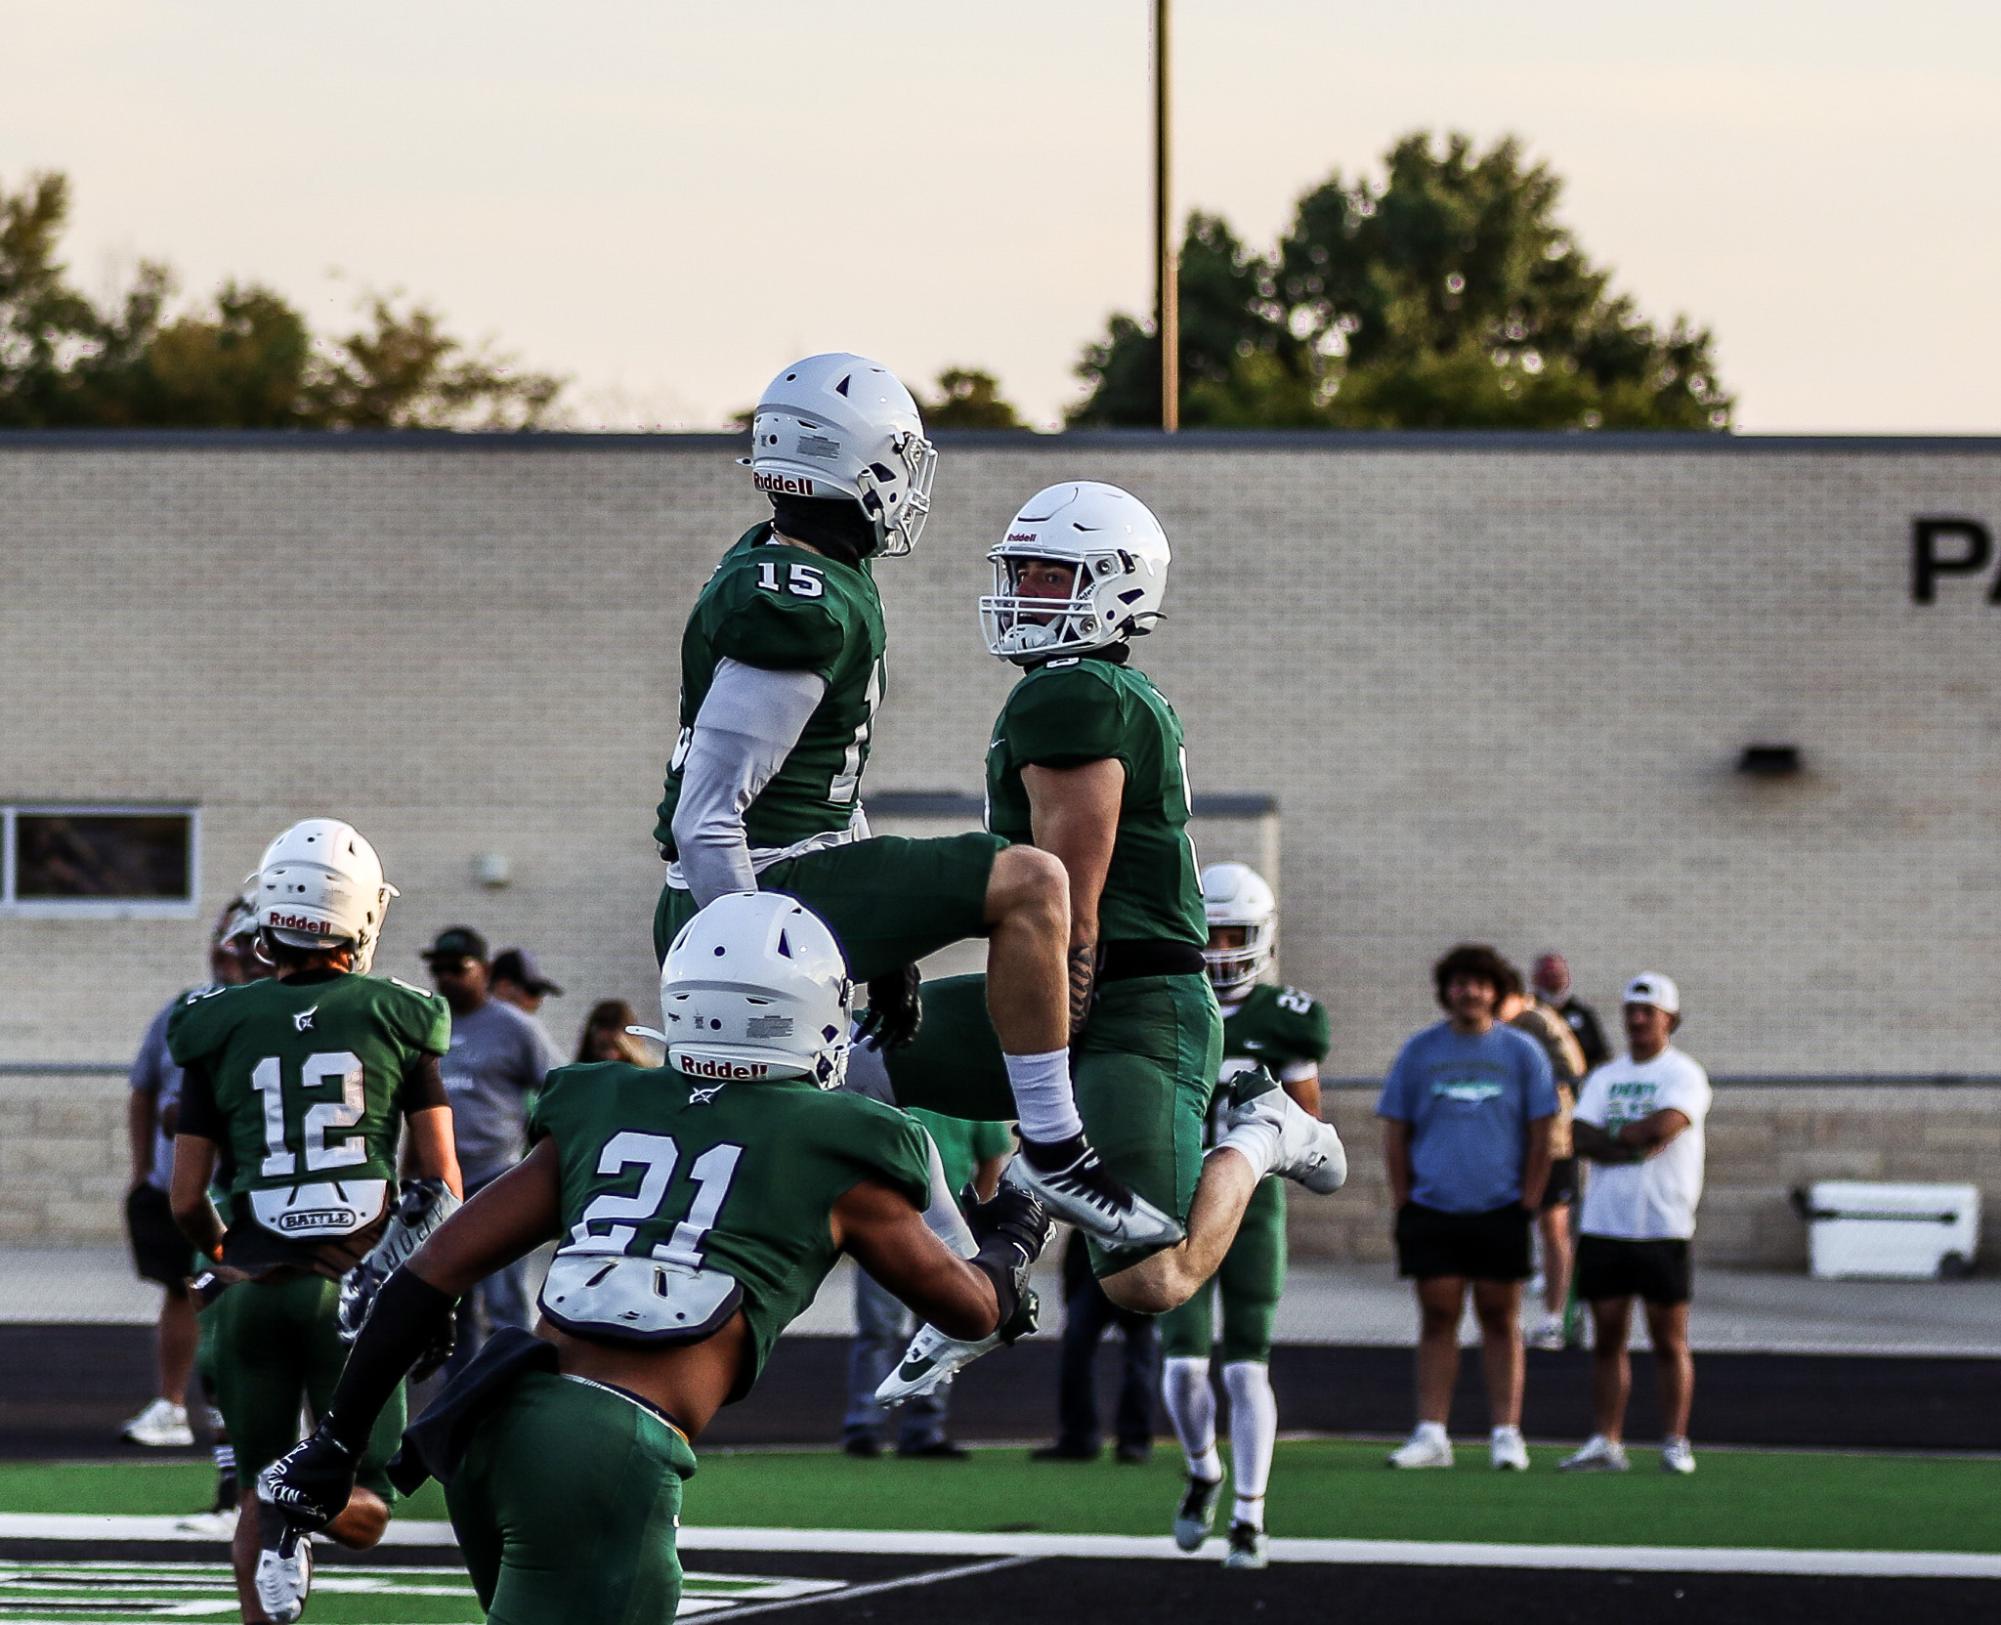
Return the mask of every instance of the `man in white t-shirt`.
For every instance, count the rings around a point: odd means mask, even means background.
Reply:
[[[1627,983],[1622,1010],[1629,1053],[1591,1072],[1575,1109],[1574,1138],[1577,1154],[1593,1163],[1582,1206],[1575,1278],[1578,1296],[1590,1304],[1593,1321],[1593,1392],[1596,1433],[1560,1469],[1624,1471],[1629,1463],[1621,1440],[1630,1387],[1627,1341],[1633,1298],[1642,1297],[1658,1370],[1664,1427],[1663,1470],[1691,1474],[1696,1464],[1686,1435],[1694,1380],[1687,1328],[1691,1282],[1690,1246],[1704,1172],[1704,1123],[1713,1093],[1704,1068],[1669,1042],[1681,1019],[1678,988],[1667,976],[1647,972]]]

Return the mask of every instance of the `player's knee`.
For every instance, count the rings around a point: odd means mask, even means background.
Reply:
[[[1037,847],[1016,845],[997,854],[989,884],[989,911],[996,924],[1006,922],[1067,932],[1069,925],[1069,877],[1060,860]]]
[[[1185,1302],[1191,1294],[1171,1270],[1162,1267],[1162,1254],[1101,1280],[1099,1284],[1108,1299],[1120,1309],[1150,1316],[1164,1314]]]

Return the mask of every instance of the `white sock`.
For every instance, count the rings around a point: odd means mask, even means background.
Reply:
[[[1264,1529],[1264,1500],[1262,1496],[1246,1497],[1239,1495],[1233,1500],[1232,1522],[1246,1524],[1260,1531]]]
[[[978,1244],[947,1181],[940,1154],[930,1134],[920,1127],[928,1151],[931,1182],[931,1199],[923,1214],[924,1223],[949,1249],[962,1258],[972,1258],[978,1251]]]
[[[1222,1467],[1215,1434],[1215,1402],[1209,1379],[1210,1361],[1200,1357],[1170,1357],[1164,1361],[1162,1381],[1163,1400],[1172,1426],[1186,1458],[1191,1476],[1213,1482],[1222,1479]]]
[[[1445,1442],[1447,1437],[1445,1424],[1434,1421],[1418,1421],[1412,1439]]]
[[[1277,1163],[1281,1142],[1281,1131],[1277,1125],[1259,1121],[1233,1124],[1217,1141],[1209,1156],[1226,1149],[1236,1151],[1246,1159],[1260,1178],[1270,1173]]]
[[[1501,1425],[1491,1428],[1490,1441],[1497,1443],[1514,1441],[1521,1437],[1519,1427],[1511,1425]]]
[[[1023,1137],[1040,1142],[1060,1141],[1084,1132],[1076,1107],[1069,1069],[1068,1049],[1037,1055],[1003,1055]]]
[[[1224,1364],[1222,1376],[1230,1402],[1230,1425],[1233,1485],[1241,1506],[1246,1499],[1261,1503],[1267,1488],[1276,1441],[1277,1407],[1266,1364],[1256,1361],[1237,1361]],[[1262,1513],[1253,1520],[1261,1525]]]

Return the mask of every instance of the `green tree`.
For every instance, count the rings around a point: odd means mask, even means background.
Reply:
[[[1243,249],[1213,217],[1192,217],[1181,268],[1183,422],[1192,425],[1727,429],[1734,402],[1718,381],[1711,334],[1679,317],[1665,330],[1648,321],[1576,244],[1557,216],[1562,184],[1544,163],[1529,163],[1513,137],[1478,153],[1469,137],[1412,134],[1387,153],[1381,183],[1335,175],[1300,200],[1291,229],[1268,257]],[[1158,422],[1158,337],[1129,316],[1113,315],[1105,338],[1088,347],[1077,371],[1092,388],[1072,422],[1146,424]]]
[[[976,369],[953,367],[939,373],[935,396],[918,398],[926,429],[1020,429],[1025,427],[1015,407],[1001,395],[998,381],[992,374]]]
[[[225,283],[211,299],[169,316],[175,282],[164,265],[145,261],[117,305],[102,309],[70,287],[57,252],[68,211],[68,182],[60,175],[44,173],[13,195],[0,190],[0,427],[312,428],[531,427],[546,419],[563,384],[557,377],[521,370],[506,357],[453,338],[432,309],[374,294],[363,300],[363,319],[350,333],[318,338],[279,293],[253,284]]]

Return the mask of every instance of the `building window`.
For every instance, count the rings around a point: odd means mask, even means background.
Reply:
[[[198,810],[188,807],[17,804],[0,807],[0,911],[11,915],[132,917],[138,915],[185,916],[193,914],[198,893]]]

